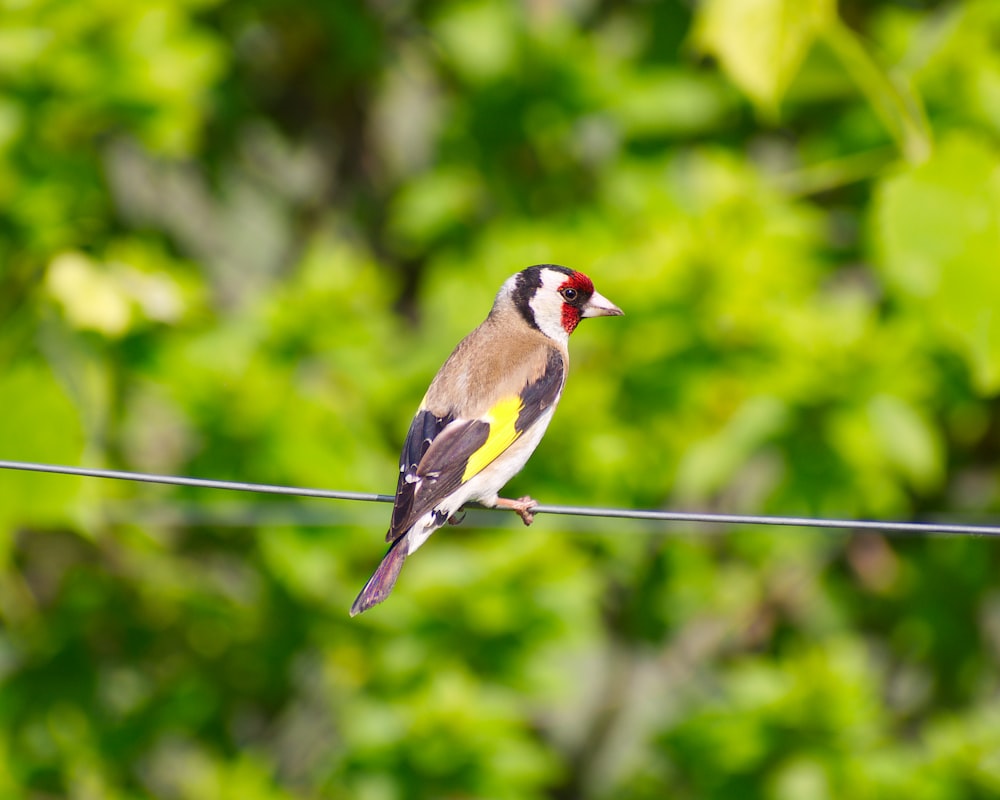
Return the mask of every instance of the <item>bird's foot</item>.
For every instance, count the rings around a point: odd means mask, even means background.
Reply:
[[[460,508],[458,512],[449,517],[447,521],[449,525],[457,525],[461,524],[464,520],[466,516],[466,512],[464,508]]]
[[[497,498],[496,507],[515,511],[521,518],[525,526],[529,526],[532,524],[534,517],[533,509],[539,504],[529,496],[525,496],[515,500],[501,498]]]

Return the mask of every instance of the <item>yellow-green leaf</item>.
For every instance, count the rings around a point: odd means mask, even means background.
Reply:
[[[696,22],[695,41],[700,49],[715,56],[732,81],[766,114],[775,114],[786,91],[818,34],[836,18],[833,0],[709,0],[701,6]]]

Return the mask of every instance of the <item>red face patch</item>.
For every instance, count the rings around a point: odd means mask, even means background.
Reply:
[[[562,326],[568,335],[573,332],[579,323],[582,317],[580,309],[565,302],[562,307],[561,318]]]
[[[577,295],[573,301],[564,300],[561,311],[561,323],[567,334],[572,334],[582,318],[582,307],[594,292],[594,286],[589,277],[579,272],[575,272],[558,288],[561,294],[565,289],[570,288],[576,291]]]
[[[594,290],[594,286],[590,278],[586,275],[580,272],[574,272],[563,284],[560,289],[570,286],[576,289],[580,292],[589,296],[593,294]]]

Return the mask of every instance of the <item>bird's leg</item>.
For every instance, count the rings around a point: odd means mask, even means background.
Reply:
[[[533,509],[539,504],[529,496],[524,496],[516,500],[502,498],[498,498],[494,507],[513,510],[520,516],[525,526],[530,526],[534,518]]]

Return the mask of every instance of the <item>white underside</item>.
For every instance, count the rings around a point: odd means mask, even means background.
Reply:
[[[477,501],[488,507],[495,507],[499,492],[513,476],[521,470],[540,442],[551,420],[559,399],[558,395],[552,406],[540,416],[533,426],[495,460],[417,521],[408,532],[408,554],[415,552],[440,525],[435,521],[444,513],[446,519],[454,514],[467,502]]]

